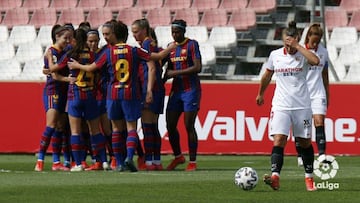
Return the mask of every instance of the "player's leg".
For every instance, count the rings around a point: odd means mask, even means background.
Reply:
[[[52,108],[50,109],[48,109],[46,113],[46,126],[44,131],[40,139],[40,145],[39,149],[38,156],[35,168],[35,171],[42,171],[44,166],[44,161],[46,153],[52,137],[55,131],[56,124],[60,113],[56,110]]]
[[[290,130],[291,123],[291,119],[289,111],[271,111],[270,129],[269,134],[273,137],[274,141],[273,142],[273,146],[271,154],[271,175],[264,174],[264,182],[269,185],[270,185],[272,189],[277,190],[280,188],[280,175],[282,168],[284,160],[284,149],[286,145]]]
[[[72,154],[75,162],[75,166],[71,168],[71,171],[81,171],[84,169],[81,163],[83,160],[84,152],[83,154],[84,149],[84,145],[83,140],[81,136],[81,126],[82,118],[80,117],[75,117],[69,114],[69,120],[71,132],[71,139],[70,137],[71,148]]]
[[[183,104],[181,100],[181,94],[179,93],[172,93],[174,92],[170,93],[169,99],[167,104],[166,115],[166,125],[168,133],[169,140],[175,157],[167,167],[167,170],[174,170],[177,166],[177,165],[185,163],[185,158],[182,153],[181,151],[180,142],[180,136],[178,131],[177,126],[180,116],[183,111]]]
[[[141,101],[139,100],[132,100],[130,101],[125,100],[121,101],[121,106],[124,113],[124,115],[126,122],[127,133],[126,144],[126,155],[125,164],[128,169],[132,172],[137,172],[138,170],[135,165],[133,161],[133,157],[135,153],[136,149],[138,145],[139,139],[137,132],[137,121],[141,116]]]
[[[299,141],[297,137],[295,137],[295,146],[297,154],[297,160],[298,166],[303,166],[302,156],[300,152],[301,150]]]
[[[188,165],[185,170],[188,171],[192,171],[196,170],[197,167],[196,160],[198,144],[198,138],[197,133],[195,129],[195,121],[200,107],[201,91],[197,90],[193,90],[185,93],[182,93],[181,98],[182,101],[184,106],[184,122],[188,137],[189,158],[190,160]]]
[[[298,137],[299,142],[305,171],[305,178],[306,188],[308,191],[312,191],[316,190],[316,187],[314,187],[313,171],[314,155],[314,150],[311,141],[312,118],[312,113],[310,109],[306,109],[302,110],[299,110],[293,111],[293,132],[295,137]]]
[[[106,140],[105,136],[101,133],[100,128],[100,116],[95,118],[87,121],[89,127],[91,144],[92,151],[93,155],[97,161],[101,163],[104,170],[106,170],[110,169],[107,160],[106,150],[105,146]]]
[[[144,140],[145,158],[145,169],[150,170],[154,170],[153,162],[154,144],[155,136],[153,128],[153,122],[155,115],[149,108],[144,108],[142,111],[141,121],[142,123],[142,128],[144,136]],[[140,166],[138,164],[139,169],[141,170]]]
[[[326,153],[326,142],[325,129],[324,125],[325,115],[319,114],[315,114],[313,115],[315,128],[316,135],[315,133],[317,148],[318,148],[318,152],[320,156]]]
[[[192,171],[196,170],[197,166],[196,161],[198,145],[198,138],[197,133],[195,129],[195,121],[198,111],[192,111],[188,112],[184,112],[184,122],[188,137],[189,158],[189,163],[186,169],[186,171]]]
[[[169,141],[171,145],[173,152],[173,154],[175,157],[167,167],[167,170],[174,170],[177,166],[177,165],[185,163],[185,158],[182,153],[181,151],[180,142],[180,136],[177,128],[177,124],[180,116],[182,112],[180,111],[166,111],[166,124],[168,133]]]

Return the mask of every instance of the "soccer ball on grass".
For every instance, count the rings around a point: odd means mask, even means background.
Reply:
[[[239,169],[238,169],[235,174],[235,185],[236,185],[244,190],[251,190],[255,188],[258,182],[258,176],[256,170],[250,167],[243,167]]]

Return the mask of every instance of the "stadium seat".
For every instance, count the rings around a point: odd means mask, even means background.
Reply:
[[[29,22],[29,24],[34,25],[36,29],[38,29],[42,26],[47,25],[52,25],[56,24],[57,20],[57,16],[55,8],[48,8],[44,9],[40,9],[34,10],[33,14]]]
[[[111,20],[113,17],[112,10],[109,8],[99,8],[97,9],[93,9],[89,11],[86,21],[88,21],[91,25],[91,27],[96,28],[103,24],[107,21]]]
[[[186,28],[185,37],[186,37],[197,40],[199,43],[203,43],[208,41],[208,31],[206,26],[189,26]],[[171,32],[170,33],[171,35]]]
[[[15,49],[13,45],[13,44],[10,43],[5,41],[6,42],[0,42],[0,61],[11,59],[15,56]]]
[[[342,0],[339,5],[339,8],[343,9],[348,13],[350,14],[351,13],[360,9],[360,1],[356,0]]]
[[[210,66],[216,64],[216,53],[215,48],[212,44],[208,43],[199,43],[199,47],[201,55],[202,63],[203,66]]]
[[[78,2],[78,0],[52,0],[50,6],[51,7],[56,8],[56,10],[60,11],[66,9],[75,8],[77,6]]]
[[[212,27],[217,26],[225,26],[227,23],[228,19],[227,15],[226,10],[222,9],[208,9],[210,10],[205,10],[201,19],[200,20],[199,25],[206,26],[210,30]]]
[[[36,38],[36,30],[34,26],[32,25],[22,25],[18,26],[14,26],[11,31],[8,41],[9,42],[13,44],[15,46],[19,46],[20,44],[34,41]]]
[[[77,7],[82,8],[84,9],[82,10],[88,11],[92,9],[101,8],[105,6],[106,0],[79,0]]]
[[[329,44],[328,43],[326,48],[328,52],[329,60],[331,61],[335,61],[338,57],[338,53],[337,48],[333,45]]]
[[[170,25],[168,26],[156,26],[154,30],[158,40],[158,46],[164,48],[166,48],[169,43],[174,41],[172,36],[171,33],[171,27]]]
[[[69,9],[64,9],[62,10],[58,20],[57,22],[58,24],[71,23],[75,25],[79,25],[81,22],[85,21],[85,19],[84,10],[81,8],[73,8]]]
[[[175,10],[174,18],[172,19],[182,19],[186,21],[188,27],[189,26],[194,26],[198,25],[199,21],[199,14],[197,9],[193,8],[187,8],[185,9],[179,9]]]
[[[127,25],[131,25],[132,24],[134,20],[143,18],[142,10],[138,8],[127,8],[129,9],[125,9],[119,10],[119,14],[118,15],[117,20],[120,20]]]
[[[339,49],[346,45],[350,44],[354,44],[357,42],[358,38],[358,36],[357,31],[355,27],[334,27],[330,36],[328,43],[330,45],[332,45]]]
[[[22,0],[0,0],[0,10],[3,11],[9,10],[21,7],[22,3]]]
[[[43,25],[45,26],[41,26],[38,32],[37,37],[36,36],[35,42],[40,44],[43,48],[48,46],[52,44],[51,31],[53,26],[51,25]]]
[[[0,61],[0,80],[13,80],[14,78],[15,77],[21,74],[21,66],[19,62],[17,60],[13,59],[8,59],[10,60],[4,60]]]
[[[355,82],[359,82],[360,80],[360,62],[356,62],[356,63],[351,64],[346,75],[342,81]]]
[[[344,27],[348,25],[348,19],[346,11],[342,9],[326,9],[325,12],[324,16],[325,18],[326,27],[328,31],[332,31],[334,27]]]
[[[22,3],[22,7],[26,8],[30,10],[34,10],[48,8],[50,4],[50,0],[24,0],[23,5]]]
[[[219,6],[219,8],[227,10],[229,12],[233,12],[233,11],[246,8],[248,4],[248,0],[222,0]]]
[[[260,14],[267,13],[271,12],[276,9],[276,0],[265,0],[267,1],[261,0],[249,0],[247,7],[252,9],[257,13],[262,13]]]
[[[7,40],[9,36],[9,31],[6,25],[0,25],[0,42],[3,42]]]
[[[147,18],[149,22],[151,27],[161,26],[168,25],[171,23],[171,18],[170,9],[166,8],[155,8],[148,11],[146,17]]]
[[[26,62],[21,73],[20,74],[20,75],[14,77],[15,80],[28,80],[33,81],[44,80],[46,79],[46,75],[44,75],[42,71],[43,69],[44,61],[42,58],[40,59],[31,60]]]
[[[15,59],[22,64],[29,60],[38,59],[42,58],[43,54],[43,50],[41,45],[39,43],[33,42],[28,42],[30,43],[26,43],[20,44],[17,50],[15,55]]]
[[[105,7],[110,8],[114,11],[117,11],[122,9],[129,8],[133,7],[134,3],[133,0],[107,0],[107,2],[105,6]]]
[[[357,11],[353,11],[349,22],[348,25],[348,26],[355,27],[359,33],[360,29],[360,10],[355,10]]]
[[[14,9],[13,9],[6,11],[5,15],[1,23],[3,25],[7,25],[9,29],[16,25],[24,25],[28,24],[29,20],[29,13],[28,9],[24,8],[16,8]]]
[[[163,6],[165,8],[167,8],[171,10],[172,11],[178,10],[181,9],[186,9],[190,8],[191,4],[192,1],[190,0],[165,0]]]
[[[242,9],[234,10],[231,15],[229,19],[228,26],[234,26],[237,31],[245,31],[250,29],[251,28],[256,27],[256,14],[254,10],[249,8],[245,8],[247,9]]]
[[[237,44],[237,39],[236,32],[235,28],[231,26],[219,27],[216,26],[211,29],[211,30],[208,41],[211,44],[216,48],[214,49],[228,49],[236,46]]]
[[[347,74],[346,68],[344,64],[339,60],[336,60],[332,62],[333,67],[340,81],[343,81]],[[335,81],[335,78],[331,72],[330,70],[329,73],[329,80],[331,81]]]
[[[212,9],[217,9],[219,7],[220,1],[221,0],[193,0],[193,2],[191,6],[192,8],[196,8],[197,9],[201,12],[204,12],[205,10]]]
[[[146,11],[157,8],[161,8],[163,4],[163,0],[150,0],[152,1],[146,0],[137,0],[135,5],[134,7],[142,9],[144,11]]]
[[[340,60],[342,64],[346,65],[344,66],[349,66],[354,63],[360,62],[360,49],[359,44],[355,43],[353,44],[349,44],[342,47],[338,56],[338,60]],[[360,78],[359,79],[360,81]]]

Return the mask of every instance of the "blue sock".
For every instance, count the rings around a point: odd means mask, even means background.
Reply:
[[[57,163],[60,162],[60,158],[61,144],[61,139],[62,133],[59,131],[55,130],[51,139],[52,146],[53,152],[52,156],[53,160],[53,163]]]
[[[103,162],[107,162],[105,146],[105,138],[100,132],[99,134],[93,135],[89,138],[91,138],[91,143],[92,149],[96,159],[101,161],[103,164]]]
[[[152,124],[150,123],[142,123],[142,128],[144,136],[144,141],[145,157],[145,161],[152,161],[153,149],[154,137],[152,129]]]
[[[128,159],[132,160],[137,146],[138,140],[138,136],[136,130],[130,130],[132,131],[128,131],[127,139],[126,140],[127,156]]]
[[[44,160],[45,158],[46,152],[48,147],[50,143],[50,139],[51,139],[53,132],[54,134],[55,129],[47,126],[42,136],[41,137],[40,144],[40,148],[38,156],[38,160]]]
[[[76,163],[76,165],[81,165],[82,158],[83,152],[82,154],[83,148],[80,135],[72,135],[71,138],[71,147],[74,160]]]

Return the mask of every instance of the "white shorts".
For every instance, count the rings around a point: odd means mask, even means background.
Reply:
[[[291,128],[292,129],[292,133],[294,137],[307,138],[311,138],[312,130],[312,113],[311,109],[303,109],[299,110],[281,110],[271,111],[270,119],[269,123],[270,127],[269,130],[269,134],[272,136],[276,134],[280,134],[284,135],[289,136]]]
[[[311,105],[312,113],[315,114],[326,115],[327,109],[327,103],[326,99],[322,98],[313,98],[315,99],[311,99]]]

